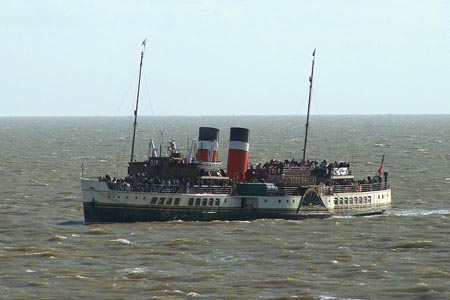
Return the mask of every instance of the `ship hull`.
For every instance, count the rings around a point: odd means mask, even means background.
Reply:
[[[362,216],[382,214],[390,207],[390,190],[363,193],[358,194],[360,199],[369,198],[374,200],[369,203],[347,202],[343,200],[352,195],[356,201],[356,193],[342,194],[338,197],[334,196],[321,196],[321,205],[304,207],[301,196],[241,196],[226,194],[212,194],[165,193],[118,191],[109,190],[104,182],[100,182],[84,180],[82,184],[84,201],[83,205],[85,224],[95,223],[158,222],[179,220],[184,221],[239,221],[261,219],[275,219],[298,220],[309,218],[327,218],[335,216]],[[341,198],[343,204],[339,205]]]
[[[215,211],[201,210],[196,211],[180,209],[156,209],[141,207],[115,207],[104,205],[93,205],[84,203],[84,215],[86,224],[101,223],[119,223],[142,222],[149,222],[184,221],[244,221],[260,219],[275,219],[298,220],[309,218],[327,218],[334,215],[327,212],[321,212],[304,214],[296,213],[296,211],[289,212],[277,211],[260,211],[254,210],[250,211],[246,211],[238,209],[223,209]]]

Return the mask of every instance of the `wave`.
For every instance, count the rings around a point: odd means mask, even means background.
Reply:
[[[129,245],[134,244],[134,243],[126,239],[117,239],[113,240],[110,240],[110,242],[114,242],[118,243],[122,245]]]
[[[450,209],[435,209],[431,210],[411,210],[393,211],[389,211],[385,214],[387,215],[394,216],[421,216],[442,215],[450,215]]]

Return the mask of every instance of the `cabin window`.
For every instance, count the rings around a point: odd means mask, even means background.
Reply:
[[[189,206],[192,206],[194,203],[194,198],[189,198],[188,203]]]
[[[334,198],[334,204],[337,205],[338,205],[338,198]]]
[[[348,198],[346,198],[348,197],[344,198],[344,203],[347,204],[348,204]]]
[[[201,203],[201,198],[196,198],[195,203],[196,206],[199,206]]]
[[[212,198],[210,198],[208,204],[209,206],[213,206],[214,204],[214,199]]]
[[[207,204],[208,199],[207,198],[203,198],[202,201],[202,206],[206,206]]]
[[[343,205],[343,198],[339,198],[339,204]]]
[[[354,204],[354,200],[353,197],[350,197],[350,204]],[[356,202],[355,204],[357,204]]]
[[[165,200],[165,198],[163,197],[159,199],[158,204],[159,205],[163,205]]]
[[[174,198],[168,198],[167,203],[166,201],[166,205],[172,205],[173,199]]]
[[[174,205],[179,205],[180,203],[180,198],[175,198]]]
[[[362,197],[359,197],[359,203],[362,204],[363,202],[362,201]]]
[[[371,203],[371,196],[368,196],[368,202]]]
[[[152,197],[150,204],[153,205],[155,205],[157,201],[157,197]]]
[[[264,202],[267,203],[267,199],[264,199]]]
[[[367,203],[367,196],[364,196],[364,203]]]
[[[282,200],[278,199],[278,203],[281,203],[281,201]]]
[[[224,201],[224,203],[227,203],[227,198],[225,198]]]

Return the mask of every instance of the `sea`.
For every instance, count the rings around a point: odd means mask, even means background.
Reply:
[[[337,116],[311,116],[307,155],[310,160],[350,161],[357,179],[377,174],[384,153],[383,171],[388,172],[392,190],[392,208],[383,215],[371,217],[336,217],[295,221],[268,219],[250,221],[184,222],[180,221],[118,224],[84,224],[79,177],[125,176],[130,155],[133,120],[127,117],[1,117],[0,125],[0,299],[325,299],[450,299],[450,115],[343,115]],[[185,153],[193,138],[198,138],[198,126],[220,128],[219,158],[226,164],[230,126],[250,128],[250,162],[254,165],[271,160],[301,159],[305,127],[305,116],[234,116],[162,117],[150,116],[139,117],[136,138],[136,158],[141,161],[147,157],[150,138],[165,155],[168,143],[174,138],[180,152]]]

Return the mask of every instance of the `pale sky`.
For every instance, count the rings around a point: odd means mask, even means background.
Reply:
[[[312,114],[450,114],[450,1],[442,0],[341,0],[275,1],[253,0],[216,1],[116,0],[93,1],[79,0],[0,0],[0,116],[102,116],[131,115],[136,91],[138,65],[142,41],[147,38],[141,94],[140,115],[292,115],[305,113],[312,51],[317,47],[312,110]]]

